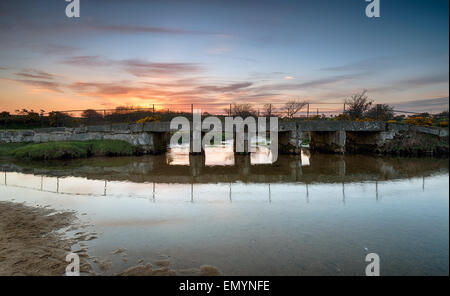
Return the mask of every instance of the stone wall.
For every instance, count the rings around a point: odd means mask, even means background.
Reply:
[[[301,142],[303,137],[309,134],[311,141],[310,145],[312,150],[337,153],[352,152],[365,152],[380,153],[393,142],[399,141],[399,135],[408,134],[409,139],[415,135],[427,135],[442,146],[443,139],[447,139],[446,149],[448,150],[448,129],[436,128],[398,124],[388,124],[384,122],[358,122],[317,120],[319,121],[280,122],[278,138],[280,154],[300,154]],[[166,150],[171,130],[169,122],[153,122],[142,124],[125,124],[81,127],[75,128],[43,128],[34,130],[0,131],[0,143],[11,143],[26,142],[37,143],[57,141],[118,140],[125,141],[135,146],[141,147],[144,153],[159,153]],[[445,152],[445,142],[443,146]]]
[[[17,143],[22,142],[37,143],[61,141],[78,141],[101,140],[119,140],[124,141],[141,148],[144,153],[156,153],[164,151],[167,141],[167,133],[163,132],[148,132],[140,130],[137,125],[115,125],[111,126],[94,126],[74,128],[67,128],[63,127],[53,128],[44,128],[33,130],[0,131],[0,143]]]

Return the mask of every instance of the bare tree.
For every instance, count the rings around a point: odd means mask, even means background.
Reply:
[[[394,116],[393,106],[391,106],[387,104],[378,104],[369,109],[364,115],[364,116],[375,120],[386,121],[391,120],[395,117]]]
[[[251,116],[256,116],[256,112],[257,113],[254,109],[250,104],[239,104],[233,103],[231,107],[231,115],[234,116],[239,116],[243,118],[245,118]]]
[[[286,117],[291,118],[293,118],[297,113],[301,111],[302,108],[308,104],[308,102],[295,99],[291,99],[285,104],[283,108],[286,113]]]
[[[367,94],[367,90],[364,90],[360,93],[358,93],[353,95],[345,100],[346,107],[345,114],[349,115],[352,119],[358,118],[362,118],[365,114],[371,107],[374,100],[370,100]]]
[[[269,117],[271,117],[276,111],[275,107],[271,104],[264,104],[263,108],[264,110],[264,116]]]

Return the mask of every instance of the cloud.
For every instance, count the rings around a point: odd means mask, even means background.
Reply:
[[[98,56],[75,56],[67,58],[62,62],[69,65],[80,66],[81,66],[102,67],[112,65],[110,64],[114,62],[111,60],[105,59]]]
[[[70,85],[69,88],[76,92],[80,94],[92,96],[114,96],[127,95],[139,92],[142,92],[143,88],[131,86],[130,82],[109,82],[105,83],[101,82],[77,82]]]
[[[138,77],[152,76],[157,75],[176,75],[180,74],[193,73],[197,72],[201,70],[200,66],[198,64],[190,63],[159,63],[147,62],[140,60],[125,60],[119,62],[127,71],[134,75]]]
[[[202,69],[199,64],[191,63],[162,63],[150,62],[136,59],[120,60],[113,60],[96,56],[75,56],[63,60],[63,63],[76,66],[99,67],[107,67],[116,66],[121,68],[137,77],[160,76],[175,76],[200,72]]]
[[[15,73],[16,76],[20,76],[29,79],[40,79],[53,80],[55,76],[55,75],[42,71],[37,70],[33,69],[26,69],[21,72]]]
[[[69,32],[72,34],[106,33],[119,34],[144,34],[175,35],[199,35],[221,37],[230,37],[231,35],[225,33],[191,30],[183,28],[175,28],[155,26],[151,26],[131,25],[94,22],[86,23],[80,23],[75,26],[73,24],[63,23],[54,23],[52,24],[35,22],[28,20],[19,23],[11,21],[9,22],[0,23],[0,33],[12,33],[16,34],[23,33],[29,34],[34,32],[42,34],[66,34]]]
[[[394,104],[396,108],[420,109],[420,108],[424,109],[435,108],[441,108],[448,109],[449,107],[449,97],[444,97],[440,98],[428,99],[414,100],[396,103]]]
[[[61,86],[59,83],[51,81],[38,80],[22,79],[13,79],[13,81],[19,82],[28,85],[33,86],[39,89],[46,90],[48,90],[56,92],[62,92],[60,88]]]
[[[65,85],[54,80],[54,78],[58,77],[57,75],[34,69],[24,69],[20,72],[19,72],[13,74],[21,78],[16,79],[4,78],[0,78],[9,81],[18,82],[26,85],[34,87],[41,90],[47,90],[55,92],[62,92],[61,88]]]
[[[259,91],[271,91],[276,90],[280,91],[293,90],[298,90],[305,89],[322,87],[328,85],[341,82],[348,81],[355,78],[361,76],[354,74],[344,74],[342,75],[336,75],[328,77],[317,79],[312,80],[299,83],[286,83],[270,84],[258,87]]]
[[[353,72],[355,71],[364,72],[368,71],[373,72],[383,69],[391,65],[397,61],[392,57],[376,57],[374,58],[370,58],[343,65],[323,68],[319,69],[323,71],[334,72]]]
[[[395,81],[391,81],[387,84],[382,85],[369,88],[367,89],[371,92],[387,93],[391,93],[397,91],[403,91],[437,85],[442,84],[440,85],[447,84],[448,86],[449,81],[449,77],[448,72],[444,72],[440,73],[433,73],[425,75]]]
[[[412,86],[419,87],[449,82],[449,77],[448,72],[444,73],[435,73],[430,75],[401,80],[397,83],[405,87]]]
[[[89,24],[84,26],[89,30],[100,31],[127,34],[159,34],[182,35],[209,35],[228,36],[228,34],[213,32],[199,31],[176,28],[149,26],[128,25],[118,24],[102,24]]]
[[[215,47],[207,50],[207,54],[212,55],[221,55],[226,53],[230,51],[232,49],[225,47]]]
[[[285,76],[284,79],[287,80],[292,80],[296,78],[292,76],[291,76]]]
[[[241,89],[246,88],[252,85],[254,83],[248,82],[242,82],[244,83],[239,83],[231,84],[227,86],[222,87],[216,86],[201,86],[197,87],[197,90],[209,92],[233,92]]]

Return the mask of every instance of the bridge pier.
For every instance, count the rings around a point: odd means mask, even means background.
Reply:
[[[249,139],[248,133],[245,133],[244,135],[244,139],[243,143],[244,147],[244,151],[237,152],[238,149],[237,148],[238,141],[236,133],[233,133],[233,152],[236,154],[245,155],[249,155],[251,151],[250,144],[251,146],[251,139]]]
[[[346,150],[346,130],[340,130],[338,131],[318,131],[310,132],[311,141],[310,142],[310,146],[311,150],[328,153],[338,153],[343,154]]]
[[[192,155],[204,155],[205,153],[203,139],[206,132],[200,132],[200,143],[201,143],[200,147],[200,151],[194,151],[194,141],[193,132],[191,129],[190,136],[190,150],[189,154]]]
[[[302,175],[302,164],[301,157],[297,155],[295,155],[293,161],[289,162],[290,174],[293,180],[294,179],[295,181],[299,181]]]
[[[165,152],[167,151],[170,139],[169,133],[165,132],[151,132],[153,143],[151,150],[153,154],[160,154]]]
[[[195,155],[191,154],[189,156],[189,164],[190,172],[192,177],[200,176],[204,167],[205,167],[205,155],[199,154]]]
[[[239,155],[235,155],[235,164],[238,168],[239,174],[241,177],[245,177],[242,179],[246,180],[250,174],[251,164],[251,160],[249,155],[243,154],[237,154]]]
[[[280,154],[300,154],[301,152],[301,144],[302,134],[301,130],[297,129],[287,131],[279,132],[278,139],[278,150]]]

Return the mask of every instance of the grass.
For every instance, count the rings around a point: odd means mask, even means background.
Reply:
[[[19,159],[40,160],[65,159],[69,159],[84,158],[92,156],[129,156],[134,154],[133,146],[127,142],[116,140],[96,140],[94,141],[72,141],[52,142],[33,144],[0,144],[0,155],[7,156],[13,156]]]
[[[29,143],[3,143],[5,144],[0,144],[0,157],[5,156],[10,156],[12,151],[16,150],[15,149],[29,145]]]

